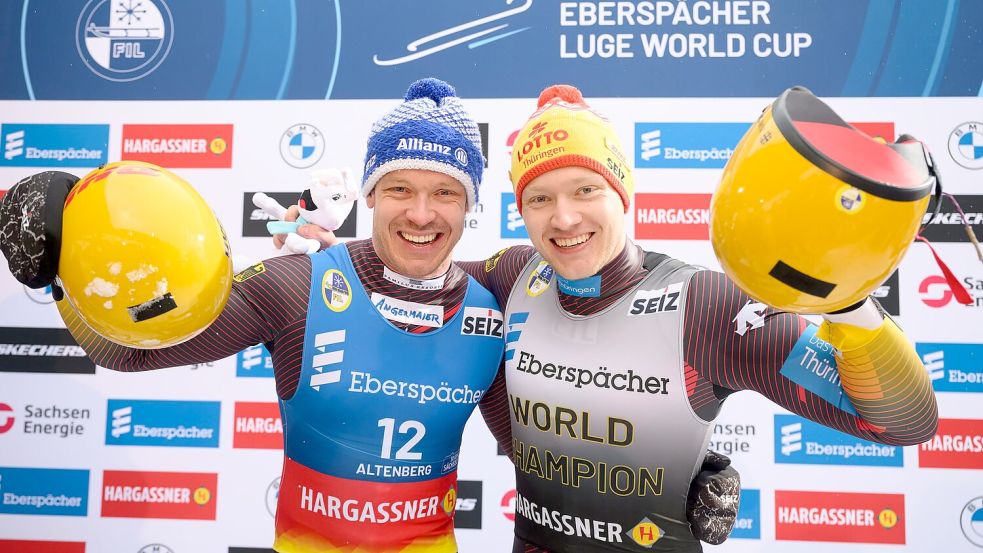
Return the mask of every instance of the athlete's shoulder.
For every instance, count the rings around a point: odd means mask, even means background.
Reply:
[[[296,280],[300,281],[309,280],[312,263],[310,257],[306,255],[288,255],[269,258],[252,265],[238,272],[233,275],[233,282],[239,285],[253,285],[266,281]]]

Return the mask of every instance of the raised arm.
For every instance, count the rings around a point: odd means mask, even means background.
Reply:
[[[697,374],[715,385],[732,391],[754,390],[787,409],[821,424],[866,439],[891,445],[913,445],[930,439],[936,433],[938,417],[936,399],[926,370],[903,332],[869,300],[857,312],[828,317],[819,328],[802,317],[778,311],[756,302],[741,291],[722,273],[702,270],[693,276],[687,292],[684,344],[686,362]]]

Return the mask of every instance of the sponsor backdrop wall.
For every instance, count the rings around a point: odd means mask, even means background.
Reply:
[[[182,0],[11,0],[0,6],[0,189],[47,167],[82,174],[104,162],[138,158],[171,168],[192,183],[218,212],[240,261],[277,255],[248,197],[262,190],[289,204],[313,169],[336,166],[361,167],[369,124],[393,106],[411,80],[436,75],[454,83],[481,125],[488,167],[485,182],[456,254],[459,259],[481,258],[527,237],[506,176],[511,142],[544,84],[574,82],[613,120],[638,169],[628,230],[644,247],[717,268],[707,237],[707,208],[718,177],[738,139],[765,106],[790,85],[805,84],[863,130],[890,139],[905,131],[925,140],[978,236],[983,236],[983,2],[816,1],[571,1],[521,0],[483,2],[266,0],[213,2]],[[223,360],[138,374],[115,373],[93,365],[70,339],[46,290],[29,290],[0,273],[0,551],[211,553],[269,551],[283,440],[268,354],[260,345]],[[938,392],[941,421],[938,438],[920,447],[897,448],[863,443],[785,412],[750,392],[729,398],[714,428],[711,447],[731,456],[744,479],[740,521],[721,551],[983,551],[983,270],[950,203],[926,231],[975,301],[970,307],[955,303],[925,245],[916,244],[878,295],[914,341]],[[476,414],[467,427],[461,460],[457,523],[461,551],[509,551],[515,487],[511,467]],[[371,212],[361,202],[339,234],[346,238],[370,236]],[[161,486],[174,493],[167,503],[129,495],[134,486]],[[149,151],[141,146],[165,138],[183,139],[184,152]]]

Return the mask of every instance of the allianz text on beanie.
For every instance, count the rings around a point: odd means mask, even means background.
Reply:
[[[459,181],[465,187],[468,209],[476,204],[484,165],[479,127],[465,110],[453,87],[444,81],[427,77],[411,84],[405,95],[405,101],[374,124],[368,140],[362,184],[362,195],[368,195],[383,176],[390,172],[402,169],[421,169],[443,173]]]

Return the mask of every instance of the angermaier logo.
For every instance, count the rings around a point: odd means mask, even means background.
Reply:
[[[0,138],[3,144],[3,155],[0,159],[0,166],[29,167],[97,167],[108,162],[109,125],[69,124],[31,124],[3,123],[0,127]]]
[[[470,50],[522,32],[532,27],[513,28],[506,20],[528,10],[533,5],[533,0],[525,0],[522,4],[502,11],[468,21],[425,35],[410,42],[405,47],[407,54],[384,58],[377,54],[373,56],[373,62],[380,66],[394,66],[414,61],[466,43]],[[513,4],[515,0],[506,0],[506,4]]]
[[[941,392],[952,392],[983,393],[983,366],[979,363],[983,356],[983,344],[935,343],[915,343],[916,351],[920,355],[931,380],[934,390]]]
[[[76,24],[76,45],[79,55],[87,67],[95,74],[107,80],[121,82],[137,80],[153,72],[166,58],[173,44],[174,28],[172,15],[164,0],[89,0],[80,14]]]
[[[885,466],[903,467],[903,453],[898,447],[879,444],[848,435],[794,415],[775,415],[775,463],[834,465]]]
[[[635,124],[636,147],[635,168],[674,168],[719,169],[725,166],[738,143],[750,126],[748,123],[640,123]]]
[[[0,514],[87,516],[89,477],[89,470],[72,470],[60,469],[0,467]]]
[[[371,302],[378,312],[384,317],[392,321],[415,325],[442,328],[444,317],[443,306],[423,304],[401,300],[374,292],[371,295]]]
[[[118,400],[110,399],[108,403],[108,413],[105,445],[167,446],[180,447],[218,447],[220,408],[220,402],[188,401]]]

